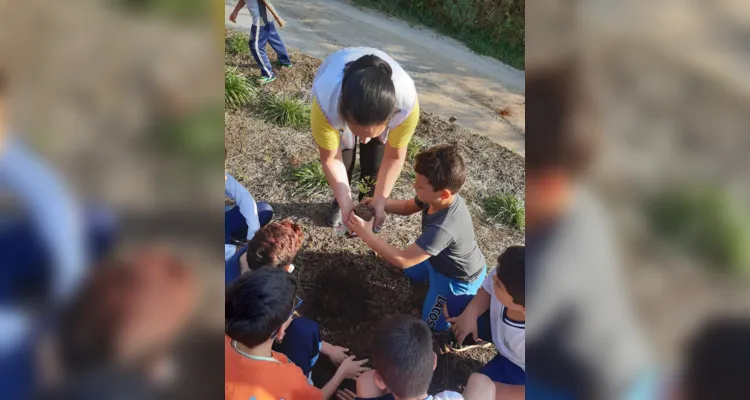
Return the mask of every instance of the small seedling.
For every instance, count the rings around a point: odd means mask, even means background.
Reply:
[[[301,129],[309,127],[310,121],[310,107],[306,103],[299,99],[285,95],[275,95],[268,98],[264,106],[263,116],[269,121],[278,125]]]
[[[309,195],[321,194],[328,191],[328,184],[320,161],[315,160],[306,163],[297,168],[293,168],[290,172],[290,179],[297,183],[297,189],[298,193]]]
[[[359,193],[363,193],[367,194],[368,193],[375,187],[377,183],[375,179],[371,177],[365,176],[367,177],[360,177],[357,182],[357,186]]]
[[[425,146],[424,142],[420,139],[414,136],[408,144],[407,149],[407,155],[409,162],[413,162],[416,157],[419,153]]]
[[[225,105],[232,108],[240,108],[249,104],[256,98],[258,92],[256,87],[248,80],[235,68],[229,67],[225,67]]]
[[[525,228],[525,209],[523,204],[518,198],[511,194],[492,195],[484,201],[484,208],[491,222],[500,224],[519,230]]]

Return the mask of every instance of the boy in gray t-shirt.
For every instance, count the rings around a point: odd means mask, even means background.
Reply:
[[[366,222],[353,213],[348,217],[350,227],[377,253],[393,265],[404,270],[408,277],[415,281],[429,282],[430,287],[423,306],[422,317],[435,331],[446,330],[449,325],[441,314],[446,301],[458,295],[475,295],[486,275],[485,260],[476,242],[471,215],[464,200],[458,193],[466,178],[466,168],[457,147],[450,145],[438,145],[422,152],[416,157],[415,168],[416,176],[414,186],[417,195],[411,200],[396,200],[388,199],[385,209],[388,214],[409,215],[422,212],[422,233],[413,244],[402,250],[389,244],[375,235],[372,230],[373,220]],[[365,199],[362,204],[369,204],[372,199]]]

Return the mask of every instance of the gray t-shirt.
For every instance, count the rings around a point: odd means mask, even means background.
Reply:
[[[415,197],[416,204],[422,208],[422,234],[416,241],[417,245],[431,256],[429,260],[435,270],[450,278],[456,278],[463,281],[473,281],[485,266],[485,259],[475,239],[472,218],[464,200],[460,195],[455,195],[453,201],[449,207],[433,214],[428,214],[429,205],[421,202]]]
[[[615,247],[613,229],[609,224],[608,215],[596,197],[581,188],[575,195],[573,205],[569,212],[543,232],[527,232],[526,247],[527,326],[534,327],[526,332],[526,372],[536,383],[566,391],[577,399],[621,399],[639,374],[648,369],[649,361],[646,343],[629,298]]]
[[[264,3],[259,0],[246,0],[246,5],[251,16],[253,21],[253,25],[264,26],[273,22],[269,18],[271,14],[267,7]]]

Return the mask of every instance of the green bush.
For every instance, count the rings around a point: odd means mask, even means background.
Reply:
[[[498,223],[511,228],[520,230],[525,227],[525,210],[523,202],[511,194],[499,194],[488,197],[484,202],[484,209],[487,214],[490,221],[494,223]]]
[[[244,55],[249,53],[248,38],[242,34],[238,32],[233,32],[226,35],[225,40],[225,54],[236,56],[237,55]]]
[[[496,1],[474,0],[354,0],[355,3],[384,12],[407,21],[422,24],[461,41],[476,52],[496,58],[516,68],[523,69],[525,64],[525,0],[504,0]]]
[[[651,200],[647,208],[655,232],[668,241],[723,271],[750,274],[750,216],[747,210],[736,203],[730,195],[719,189],[713,188],[687,189],[686,188],[666,190]]]
[[[232,108],[240,108],[251,103],[257,96],[258,92],[256,87],[235,68],[229,67],[225,67],[225,106]]]
[[[296,182],[297,186],[296,191],[301,194],[308,195],[322,194],[328,192],[328,184],[321,164],[319,160],[315,160],[306,163],[297,168],[294,168],[289,171],[289,176],[292,181]]]
[[[424,142],[420,139],[414,136],[408,144],[407,149],[407,158],[409,162],[413,162],[416,157],[419,153],[425,146]]]
[[[271,96],[267,99],[264,105],[263,115],[269,121],[278,125],[300,129],[309,128],[310,120],[310,106],[301,100],[293,97],[280,94]]]

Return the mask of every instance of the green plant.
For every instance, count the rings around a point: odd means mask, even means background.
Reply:
[[[243,55],[249,53],[249,49],[246,37],[240,33],[236,32],[232,32],[226,34],[225,41],[225,53],[229,55]]]
[[[240,108],[251,103],[257,96],[258,92],[257,88],[234,67],[225,67],[225,106],[232,108]]]
[[[289,173],[291,180],[297,183],[297,187],[296,191],[301,194],[310,195],[326,193],[328,190],[328,184],[321,164],[319,160],[314,160],[304,164],[299,167],[291,169]]]
[[[310,106],[301,100],[293,97],[281,94],[277,94],[270,97],[265,101],[263,115],[267,120],[278,125],[300,129],[309,127],[310,121]]]
[[[379,10],[409,22],[422,24],[461,41],[476,52],[496,58],[516,68],[523,69],[525,64],[525,0],[486,1],[482,0],[354,0],[354,2],[364,6]]]
[[[357,181],[357,187],[359,192],[362,193],[368,194],[376,185],[377,184],[376,179],[375,179],[371,177],[368,176],[364,177],[360,177]]]
[[[511,194],[499,194],[488,197],[484,202],[484,209],[487,214],[490,221],[494,223],[498,223],[519,230],[525,228],[525,210],[523,202],[515,196]]]
[[[654,231],[664,239],[695,255],[723,271],[750,274],[750,217],[748,210],[738,205],[729,194],[717,188],[668,189],[654,197],[649,203],[647,209]]]
[[[221,133],[224,127],[224,114],[221,105],[208,105],[194,113],[161,121],[157,126],[155,138],[157,139],[160,148],[167,152],[178,156],[188,164],[208,167],[215,165],[223,156],[224,137]]]
[[[419,153],[425,146],[424,142],[420,139],[414,136],[408,144],[407,149],[407,159],[412,163],[416,157]]]

